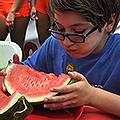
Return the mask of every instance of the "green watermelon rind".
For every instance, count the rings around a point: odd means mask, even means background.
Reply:
[[[20,94],[16,92],[10,103],[3,109],[0,111],[0,120],[22,120],[26,118],[33,110],[33,108],[31,104],[27,101],[25,97]],[[25,104],[27,108],[25,110]]]
[[[2,87],[6,89],[6,91],[3,90],[5,94],[10,95],[12,95],[14,92],[9,91],[7,86],[6,85],[6,76],[5,76],[2,82]],[[9,70],[8,68],[12,67],[14,64],[15,63],[9,63],[6,68],[5,70],[6,74]]]
[[[32,100],[29,98],[25,96],[28,101],[28,102],[33,103],[39,103],[44,101],[44,98],[45,96],[42,97],[41,98],[40,96],[38,100],[32,98]],[[14,91],[11,90],[10,92],[10,89],[8,87],[6,78],[5,76],[3,82],[6,89],[9,94],[13,94]],[[62,86],[71,84],[77,81],[75,81],[75,80],[69,77],[67,81],[68,82],[65,82]],[[11,67],[12,68],[14,64],[15,63],[11,63],[7,66],[6,71],[7,73]],[[51,93],[51,94],[46,96],[46,97],[49,97],[54,96],[60,94],[58,93]]]

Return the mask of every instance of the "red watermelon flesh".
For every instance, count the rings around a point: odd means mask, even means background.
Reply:
[[[7,104],[8,104],[10,100],[9,99],[7,103],[6,100],[8,97],[7,95],[6,95],[0,90],[0,112],[6,105]],[[6,104],[3,103],[4,101],[5,103]]]
[[[54,74],[53,73],[47,74],[43,72],[39,72],[33,69],[28,66],[23,65],[19,64],[10,63],[6,69],[7,75],[4,80],[4,83],[8,92],[11,94],[15,91],[19,92],[21,94],[26,97],[29,102],[38,102],[43,101],[44,97],[47,96],[52,96],[58,93],[53,93],[49,91],[51,87],[57,87],[69,84],[70,78],[68,75],[64,74],[59,75],[59,77],[58,77]]]
[[[0,89],[0,100],[3,98],[7,98],[9,96],[5,95]]]

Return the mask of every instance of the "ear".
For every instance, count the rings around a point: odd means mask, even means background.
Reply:
[[[115,23],[116,15],[115,14],[111,14],[111,16],[107,23],[105,31],[107,32],[111,32]]]

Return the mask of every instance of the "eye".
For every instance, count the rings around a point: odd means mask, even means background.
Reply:
[[[75,33],[82,34],[86,31],[85,30],[79,31],[78,31],[74,29]]]
[[[56,30],[60,32],[64,32],[65,30],[65,28],[61,25],[58,23],[56,23]]]
[[[57,31],[61,32],[65,31],[65,28],[60,29],[60,28],[57,27]]]

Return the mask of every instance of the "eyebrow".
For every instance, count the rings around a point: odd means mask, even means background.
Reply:
[[[71,27],[84,25],[89,25],[91,23],[89,22],[85,22],[81,23],[76,23],[71,25]],[[58,24],[62,26],[61,24],[56,21],[55,20],[56,24]]]
[[[76,23],[70,26],[77,26],[86,25],[90,25],[90,22],[79,22],[81,23]]]

